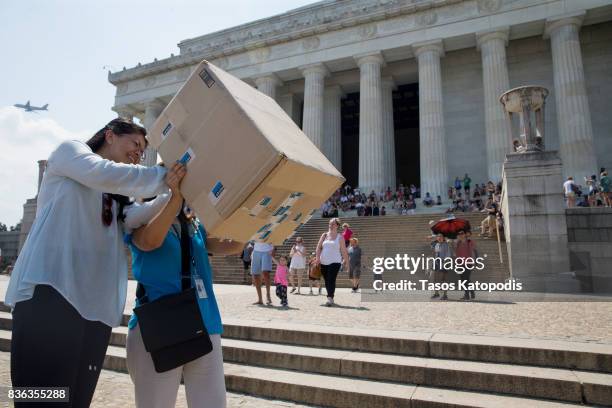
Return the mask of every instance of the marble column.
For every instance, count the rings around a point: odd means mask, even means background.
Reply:
[[[296,94],[291,93],[287,93],[279,96],[277,102],[279,105],[296,124],[300,122],[299,121],[301,116],[301,98],[298,98]]]
[[[302,130],[320,150],[323,150],[324,116],[324,79],[330,73],[323,64],[314,64],[300,68],[305,78],[303,121]]]
[[[161,113],[165,106],[162,101],[156,100],[152,100],[145,103],[144,127],[148,130],[151,128],[157,118]],[[145,157],[141,164],[148,166],[154,166],[157,162],[157,151],[150,146],[145,149]]]
[[[354,57],[360,70],[360,106],[359,129],[359,159],[358,184],[362,192],[368,194],[373,190],[378,194],[385,185],[386,166],[384,154],[382,94],[381,69],[384,63],[384,59],[380,53]]]
[[[382,78],[382,102],[383,124],[383,151],[385,167],[385,181],[384,188],[391,187],[392,191],[395,191],[396,185],[396,173],[395,150],[395,145],[393,107],[393,90],[396,89],[395,83],[391,77]]]
[[[342,170],[341,155],[341,101],[343,94],[341,87],[337,85],[325,88],[324,97],[324,148],[323,152],[333,165],[340,171]]]
[[[259,91],[265,94],[273,99],[276,99],[276,91],[277,87],[281,85],[282,81],[274,74],[270,74],[268,75],[262,76],[255,78],[255,83]]]
[[[572,176],[580,182],[586,176],[597,173],[598,166],[593,143],[593,132],[589,104],[587,96],[582,58],[580,45],[579,32],[584,12],[562,18],[546,21],[545,37],[550,37],[551,43],[553,63],[554,88],[553,92],[555,96],[561,158],[563,163],[564,177]]]
[[[418,61],[419,86],[420,168],[422,198],[428,191],[435,201],[437,194],[444,198],[449,183],[446,159],[446,148],[442,90],[441,67],[440,59],[444,54],[442,41],[438,40],[413,45],[413,51]]]
[[[507,122],[503,107],[499,100],[500,95],[510,89],[506,55],[506,47],[508,43],[509,28],[500,29],[477,34],[477,46],[481,53],[482,61],[485,114],[485,134],[487,158],[488,179],[496,182],[501,180],[502,168],[507,153],[512,152],[512,135],[508,134]]]

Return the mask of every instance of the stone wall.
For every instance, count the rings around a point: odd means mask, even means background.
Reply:
[[[612,208],[575,208],[566,210],[568,245],[570,252],[570,268],[575,271],[585,289],[598,293],[605,292],[612,293]]]

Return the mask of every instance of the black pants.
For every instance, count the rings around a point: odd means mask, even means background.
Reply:
[[[325,281],[325,285],[327,293],[327,296],[333,298],[335,292],[337,275],[338,275],[341,265],[340,263],[331,263],[333,264],[325,265],[321,264],[321,271]]]
[[[465,281],[465,285],[468,286],[471,281],[471,275],[472,269],[467,269],[466,267],[466,269],[462,275],[461,274],[461,279]],[[476,297],[475,296],[475,292],[472,290],[466,290],[464,294],[464,298],[469,298],[471,293],[472,298]]]
[[[281,305],[286,306],[288,305],[287,290],[287,286],[282,285],[280,284],[276,284],[276,293],[277,297],[281,300]]]
[[[112,328],[100,322],[90,321],[82,318],[75,308],[58,292],[49,285],[37,285],[31,299],[17,303],[13,312],[13,323],[11,349],[11,373],[13,387],[69,387],[70,403],[15,403],[15,407],[30,407],[44,405],[45,408],[56,407],[89,407],[92,399],[103,363]]]

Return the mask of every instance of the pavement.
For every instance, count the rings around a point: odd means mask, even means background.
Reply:
[[[240,285],[213,285],[223,319],[231,320],[235,319],[276,322],[306,323],[324,326],[366,328],[375,334],[377,329],[417,332],[484,335],[520,338],[557,339],[581,342],[612,344],[612,302],[498,302],[478,301],[468,302],[452,301],[460,297],[460,293],[449,293],[451,301],[409,302],[362,302],[360,294],[352,294],[349,289],[338,289],[335,296],[336,307],[325,307],[325,288],[321,296],[307,294],[309,289],[302,288],[302,295],[289,294],[289,308],[281,308],[272,288],[273,306],[252,305],[256,297],[255,287]],[[94,407],[134,407],[133,390],[129,375],[103,370],[92,405]],[[306,407],[288,402],[271,400],[228,392],[228,407]],[[10,385],[10,353],[0,353],[0,385]],[[133,305],[136,282],[130,281],[125,311],[129,313]],[[8,282],[7,276],[0,276],[0,295],[3,300]],[[186,407],[184,389],[181,385],[176,407]]]

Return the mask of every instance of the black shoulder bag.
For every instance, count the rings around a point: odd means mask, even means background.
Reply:
[[[191,244],[188,229],[188,221],[180,216],[181,226],[181,274],[182,292],[165,296],[149,303],[144,286],[139,282],[136,295],[140,305],[134,308],[138,321],[145,349],[151,354],[156,371],[160,373],[176,368],[211,352],[213,347],[199,309],[196,290],[191,285]]]

